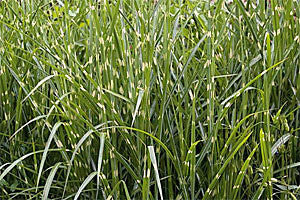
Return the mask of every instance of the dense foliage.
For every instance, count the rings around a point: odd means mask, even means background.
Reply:
[[[195,199],[300,199],[299,169],[300,165],[299,121],[300,113],[300,0],[235,0],[231,1],[151,0],[1,0],[0,5],[0,199]]]

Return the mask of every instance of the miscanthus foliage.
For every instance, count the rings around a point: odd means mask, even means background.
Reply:
[[[300,2],[296,0],[219,1],[157,0],[152,1],[134,0],[39,0],[1,0],[0,5],[0,199],[260,199],[300,199],[299,188],[300,145],[299,141],[300,93]]]

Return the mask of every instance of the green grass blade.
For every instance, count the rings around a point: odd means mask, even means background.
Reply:
[[[52,169],[48,177],[45,185],[44,188],[42,200],[46,200],[48,199],[48,195],[51,187],[51,185],[53,181],[53,180],[58,168],[60,167],[61,163],[57,163]]]

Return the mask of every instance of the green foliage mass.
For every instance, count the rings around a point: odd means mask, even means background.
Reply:
[[[0,5],[0,199],[260,199],[300,199],[299,169],[300,163],[299,121],[300,113],[300,0],[214,1],[165,0],[1,0]]]

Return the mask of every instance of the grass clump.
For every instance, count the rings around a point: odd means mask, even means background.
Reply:
[[[81,0],[66,1],[2,0],[0,7],[0,199],[260,199],[299,199],[299,147],[300,67],[299,60],[300,38],[300,1],[285,0],[233,1],[161,1],[121,0],[103,1]]]

